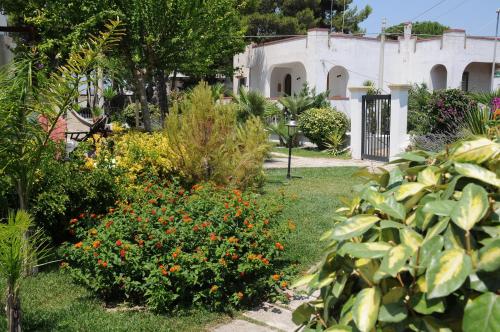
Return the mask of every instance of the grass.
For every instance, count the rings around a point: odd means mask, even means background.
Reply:
[[[194,310],[170,316],[158,315],[152,313],[139,311],[113,312],[106,310],[103,302],[93,297],[89,291],[82,287],[74,284],[69,276],[57,270],[39,273],[36,277],[27,279],[22,286],[21,294],[23,313],[22,322],[24,331],[113,331],[204,331],[206,327],[215,325],[230,319],[227,315],[200,310]],[[0,331],[6,331],[7,327],[5,319],[0,319]],[[2,291],[2,297],[0,301],[0,306],[4,309],[5,301]],[[4,283],[0,279],[0,289],[5,289]]]
[[[287,236],[285,244],[285,255],[284,259],[297,265],[298,271],[306,271],[322,257],[322,250],[325,244],[318,241],[321,235],[333,226],[332,213],[341,206],[340,197],[352,195],[352,186],[362,181],[352,176],[359,168],[351,167],[339,167],[335,168],[309,168],[294,169],[293,175],[302,178],[294,178],[290,181],[286,181],[286,169],[268,170],[268,178],[265,188],[265,195],[273,196],[279,195],[282,190],[291,199],[283,211],[283,219],[291,221],[297,228]]]
[[[209,312],[199,309],[168,315],[159,315],[143,311],[113,312],[106,309],[103,302],[95,297],[86,289],[73,283],[70,277],[61,271],[56,269],[39,273],[36,277],[27,279],[21,289],[23,316],[23,330],[28,331],[189,331],[204,331],[209,327],[228,321],[230,317],[226,314]],[[291,221],[296,227],[295,231],[289,233],[284,241],[285,251],[283,262],[295,265],[295,270],[305,271],[321,258],[324,244],[319,242],[318,238],[333,225],[332,212],[341,205],[339,198],[344,195],[350,195],[352,188],[359,180],[353,178],[353,174],[357,169],[353,167],[324,169],[294,169],[294,175],[303,177],[285,180],[286,170],[269,170],[264,190],[264,199],[284,193],[289,199],[282,216],[284,222]],[[0,331],[6,330],[6,319],[0,319]],[[0,307],[5,307],[3,295],[0,299]],[[0,290],[6,289],[0,279]]]
[[[306,157],[313,158],[320,158],[343,159],[350,159],[350,155],[346,153],[336,156],[331,155],[327,153],[316,148],[305,148],[299,147],[297,148],[292,148],[292,156]],[[275,146],[272,148],[272,152],[274,152],[288,155],[288,148]]]

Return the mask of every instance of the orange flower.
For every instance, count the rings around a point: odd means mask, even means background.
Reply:
[[[82,242],[79,242],[75,244],[74,247],[77,248],[81,248],[83,244]]]
[[[161,208],[162,213],[165,213],[166,212],[166,208],[164,207]]]
[[[98,232],[97,231],[95,228],[93,228],[90,230],[90,234],[94,236],[97,235]]]
[[[238,209],[235,215],[235,217],[237,217],[241,216],[242,212],[241,209]]]
[[[269,265],[269,260],[265,258],[263,260],[262,258],[262,262],[266,265]]]
[[[224,207],[227,209],[229,209],[229,205],[226,201],[226,203],[224,203]]]
[[[170,272],[173,273],[174,273],[180,270],[180,266],[178,265],[174,265],[174,266],[170,268]]]
[[[148,204],[156,204],[157,202],[158,201],[154,199],[150,199],[148,202],[150,203]]]
[[[142,222],[142,217],[138,216],[137,219],[138,222]]]
[[[196,224],[193,228],[193,232],[194,230],[195,232],[199,230],[199,228]]]
[[[251,229],[255,226],[253,224],[249,224],[246,226],[250,229]]]
[[[210,233],[210,240],[212,241],[216,241],[217,239],[217,237],[215,233]]]
[[[247,201],[243,202],[243,203],[247,208],[249,206],[249,202]]]
[[[152,209],[151,213],[154,217],[157,213],[158,212],[154,209]]]
[[[122,241],[121,240],[117,240],[116,242],[116,246],[120,247],[122,245]]]
[[[280,243],[278,241],[275,245],[276,249],[281,250],[281,251],[284,250],[284,246]]]
[[[176,252],[175,251],[172,255],[172,256],[174,259],[178,257],[178,253]]]
[[[70,224],[72,225],[77,223],[78,221],[78,219],[74,218],[70,220]]]
[[[175,218],[173,217],[175,216],[170,216],[169,219],[170,222],[173,222]]]
[[[233,191],[234,195],[238,197],[242,196],[241,195],[241,191],[236,189],[234,190]]]
[[[228,213],[227,215],[226,213],[223,218],[224,221],[227,221],[229,217]]]
[[[106,228],[109,228],[113,223],[113,221],[108,221],[105,225]]]
[[[141,248],[144,244],[144,240],[140,239],[138,242],[138,243]]]
[[[183,217],[183,221],[186,223],[188,223],[192,221],[192,217],[191,219],[188,215],[184,215]]]
[[[236,294],[238,298],[240,301],[243,300],[244,296],[245,295],[241,292],[239,292]]]
[[[265,219],[264,222],[265,225],[268,225],[269,224],[269,220],[267,219]]]
[[[218,289],[219,287],[217,285],[213,285],[210,289],[210,293],[215,293]]]
[[[155,245],[157,249],[161,249],[163,246],[161,242],[157,242]]]
[[[162,268],[161,272],[163,276],[167,276],[169,272],[167,270],[163,269]]]
[[[273,280],[278,281],[280,279],[280,275],[276,274],[275,274],[272,276]]]
[[[125,258],[126,254],[126,251],[123,249],[121,249],[120,252],[120,256],[121,258]]]
[[[93,242],[93,247],[97,249],[98,248],[100,247],[101,243],[99,240],[97,240]]]
[[[238,259],[240,257],[236,254],[233,254],[232,257],[233,262],[234,261]]]
[[[281,283],[281,287],[284,288],[286,288],[288,284],[287,283],[286,281],[282,281]]]

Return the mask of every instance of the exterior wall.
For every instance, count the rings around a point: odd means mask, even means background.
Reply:
[[[295,80],[299,75],[302,79],[300,86],[307,81],[311,87],[315,87],[318,93],[330,90],[331,97],[350,97],[349,89],[342,95],[346,87],[362,85],[368,80],[378,83],[380,49],[381,45],[378,39],[339,34],[330,34],[326,29],[311,29],[305,37],[298,37],[247,47],[246,52],[235,57],[235,67],[242,67],[241,75],[245,75],[245,67],[248,75],[249,89],[259,91],[269,98],[279,96],[276,85],[287,70],[296,73],[295,78],[292,73],[292,84],[299,83]],[[396,41],[387,40],[385,44],[383,93],[390,93],[389,84],[402,84],[425,83],[430,87],[443,88],[461,88],[463,73],[470,64],[469,85],[471,91],[489,91],[494,39],[485,37],[466,37],[465,30],[449,30],[440,38],[421,40],[412,37],[409,29],[406,29],[405,36]],[[431,73],[436,64],[440,66],[438,79],[433,81]],[[340,101],[331,101],[342,111],[346,106]],[[303,68],[306,73],[298,73],[297,68]],[[338,69],[346,70],[347,75],[343,75]],[[495,85],[500,85],[500,79],[495,79]],[[337,75],[344,76],[337,80]]]

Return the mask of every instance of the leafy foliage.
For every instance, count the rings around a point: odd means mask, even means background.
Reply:
[[[240,122],[244,122],[253,116],[263,118],[268,114],[275,111],[273,108],[275,106],[269,102],[260,92],[256,91],[247,91],[243,88],[240,88],[237,95],[234,96],[234,100],[237,106],[237,117]]]
[[[104,216],[86,215],[71,221],[71,228],[76,231],[77,243],[67,245],[64,250],[67,261],[64,266],[69,268],[74,278],[107,299],[127,299],[135,303],[146,303],[149,307],[158,311],[170,310],[175,306],[203,305],[218,310],[241,306],[266,297],[288,283],[275,267],[275,260],[284,249],[278,233],[272,231],[272,210],[257,204],[255,195],[244,193],[237,190],[222,189],[209,184],[195,185],[189,192],[175,185],[162,185],[150,183],[141,187],[133,194],[130,202],[124,202]]]
[[[312,289],[321,289],[319,300],[304,304],[296,310],[294,321],[316,331],[349,330],[371,331],[375,329],[408,330],[413,331],[447,329],[452,330],[475,331],[478,325],[491,332],[499,329],[498,311],[493,311],[498,305],[498,283],[500,243],[498,239],[500,204],[498,197],[500,178],[498,172],[500,160],[500,144],[485,138],[458,142],[448,150],[437,154],[418,151],[402,154],[397,162],[400,166],[390,172],[382,169],[376,174],[365,171],[359,173],[370,181],[359,189],[359,194],[343,208],[337,210],[334,216],[336,223],[322,238],[326,242],[326,258],[314,273],[303,278],[297,285],[305,284]]]
[[[443,34],[445,30],[449,29],[449,27],[443,25],[438,22],[428,21],[421,22],[412,23],[412,33],[423,39],[429,38],[441,35]],[[404,29],[404,23],[402,23],[397,25],[386,28],[387,38],[397,40],[398,37],[403,35]]]
[[[305,136],[314,143],[321,149],[325,148],[331,135],[338,134],[343,141],[344,138],[349,125],[349,120],[345,114],[336,110],[328,108],[314,108],[306,111],[299,117],[299,127]]]

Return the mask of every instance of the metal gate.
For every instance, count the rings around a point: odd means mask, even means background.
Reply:
[[[388,161],[390,152],[390,129],[391,107],[391,95],[364,95],[362,99],[362,159],[366,159],[380,161]]]

